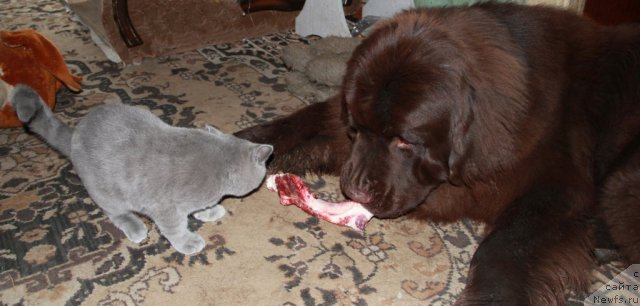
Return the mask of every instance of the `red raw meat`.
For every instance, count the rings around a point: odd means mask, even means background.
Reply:
[[[309,214],[327,221],[331,223],[350,227],[361,232],[363,231],[368,221],[372,218],[373,214],[367,210],[359,203],[351,201],[346,201],[334,203],[315,198],[300,177],[292,174],[277,174],[269,176],[267,180],[267,188],[272,191],[277,191],[282,205],[290,205],[294,204]]]

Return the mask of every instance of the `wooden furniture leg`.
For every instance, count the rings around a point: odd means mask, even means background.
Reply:
[[[136,31],[130,19],[128,11],[128,0],[112,0],[113,17],[118,28],[120,34],[127,47],[131,48],[143,44],[142,40]]]

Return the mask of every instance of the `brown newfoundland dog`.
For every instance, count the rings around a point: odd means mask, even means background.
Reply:
[[[314,104],[278,120],[236,133],[241,137],[276,146],[270,170],[299,173],[312,172],[339,174],[344,195],[363,204],[379,218],[392,218],[405,214],[437,222],[469,218],[487,223],[487,234],[472,258],[467,286],[458,301],[458,305],[565,305],[567,289],[585,289],[593,263],[593,225],[602,220],[624,259],[630,263],[640,263],[640,26],[603,27],[568,12],[548,8],[498,4],[484,4],[467,7],[407,11],[377,25],[375,30],[356,48],[349,62],[341,94],[323,103]]]

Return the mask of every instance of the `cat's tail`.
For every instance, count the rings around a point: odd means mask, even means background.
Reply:
[[[18,84],[13,90],[9,98],[14,109],[16,110],[19,120],[27,125],[30,130],[38,134],[48,143],[64,155],[69,156],[71,152],[71,140],[73,129],[56,118],[52,112],[35,90],[26,85]]]

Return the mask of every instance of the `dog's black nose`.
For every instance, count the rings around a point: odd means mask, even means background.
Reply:
[[[365,205],[373,202],[374,198],[375,183],[369,179],[367,173],[363,173],[363,171],[359,171],[359,169],[365,169],[360,167],[356,167],[354,161],[348,161],[342,170],[340,181],[340,186],[344,195],[351,200]]]
[[[373,201],[373,197],[369,192],[361,190],[357,188],[347,187],[348,188],[343,188],[343,192],[347,198],[348,197],[350,200],[363,204],[367,204]]]

